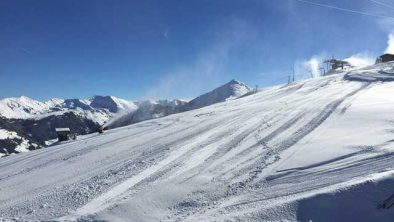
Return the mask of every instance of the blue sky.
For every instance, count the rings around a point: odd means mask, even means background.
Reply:
[[[298,78],[304,78],[306,74],[305,64],[312,59],[330,57],[347,58],[355,55],[372,58],[384,52],[387,47],[388,36],[394,29],[394,3],[388,0],[373,1],[369,0],[216,0],[140,0],[36,0],[1,0],[0,8],[0,98],[23,95],[41,100],[52,98],[86,98],[96,95],[112,95],[128,99],[192,98],[234,78],[251,85],[267,86],[285,82],[295,65]],[[307,3],[313,2],[352,10],[368,14],[364,15]]]

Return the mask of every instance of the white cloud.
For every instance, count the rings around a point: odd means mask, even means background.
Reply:
[[[363,67],[367,66],[372,65],[375,63],[375,58],[367,53],[360,53],[353,55],[348,58],[344,59],[345,61],[349,62],[352,66],[357,67]]]

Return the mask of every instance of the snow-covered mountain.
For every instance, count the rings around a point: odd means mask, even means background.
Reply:
[[[175,99],[176,100],[167,100],[149,101],[151,100],[144,101],[140,101],[134,102],[138,108],[132,111],[121,112],[120,114],[116,116],[112,119],[106,124],[105,123],[105,128],[111,129],[128,125],[142,121],[166,116],[172,114],[180,112],[180,107],[187,103],[187,101]]]
[[[115,97],[111,96],[94,96],[90,101],[90,106],[97,109],[106,109],[110,111],[112,113],[118,113],[116,112],[127,110],[127,111],[136,110],[138,107],[135,103]]]
[[[19,135],[15,132],[0,128],[0,146],[1,148],[0,157],[6,154],[16,152],[20,153],[21,152],[26,152],[32,149],[36,149],[39,145],[30,141],[30,140],[24,137]]]
[[[222,102],[231,99],[237,98],[246,94],[252,92],[252,91],[248,86],[243,83],[234,79],[229,82],[219,87],[192,100],[183,108],[186,110],[190,110],[199,108],[220,102]]]
[[[394,217],[393,205],[394,169],[393,122],[394,98],[393,63],[386,63],[344,73],[267,88],[254,94],[214,105],[161,118],[149,120],[97,134],[80,137],[77,141],[17,155],[0,158],[0,189],[7,192],[0,192],[0,214],[4,220],[34,221],[39,220],[62,221],[381,221],[392,222]]]
[[[148,101],[144,101],[136,102],[138,109],[133,112],[124,112],[119,115],[110,121],[106,125],[107,128],[114,128],[124,126],[146,120],[166,116],[172,114],[186,111],[196,109],[207,106],[224,101],[238,98],[253,91],[248,86],[243,83],[233,79],[229,82],[209,92],[197,97],[189,102],[182,100],[170,100]]]
[[[49,110],[50,106],[50,105],[29,98],[24,96],[20,97],[14,98],[7,98],[0,100],[0,115],[7,118],[23,119],[30,118],[34,117],[36,115],[41,114]]]
[[[134,110],[138,107],[133,102],[110,96],[95,96],[90,99],[52,99],[46,102],[41,102],[24,96],[17,98],[7,98],[0,100],[0,116],[10,119],[38,119],[46,117],[50,115],[59,115],[68,112],[73,112],[78,115],[85,116],[95,122],[102,124],[107,121],[115,113],[126,110]]]
[[[138,108],[133,102],[121,99],[111,96],[95,96],[89,99],[52,99],[46,102],[41,102],[24,96],[17,98],[8,98],[0,100],[0,127],[3,136],[0,137],[0,155],[23,152],[40,148],[46,145],[48,140],[56,138],[54,130],[57,127],[69,127],[74,132],[78,134],[87,134],[95,131],[99,125],[102,125],[120,112],[132,112]]]
[[[41,102],[24,96],[17,98],[8,98],[0,100],[0,128],[15,136],[13,137],[0,138],[0,155],[23,152],[40,148],[48,144],[47,141],[56,138],[54,130],[57,127],[68,127],[75,133],[83,135],[89,133],[95,132],[98,127],[103,125],[107,128],[115,128],[147,120],[166,116],[184,111],[193,109],[234,98],[236,98],[250,91],[246,85],[235,80],[234,80],[216,89],[211,92],[197,98],[189,103],[183,100],[178,100],[140,101],[134,102],[125,100],[112,96],[95,96],[89,99],[59,99],[55,98],[45,102]]]

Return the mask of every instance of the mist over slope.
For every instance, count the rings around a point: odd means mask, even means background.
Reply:
[[[394,83],[387,73],[393,72],[394,63],[385,63],[345,73],[267,88],[251,95],[201,108],[146,121],[108,131],[101,135],[93,134],[81,137],[77,141],[0,159],[0,188],[8,192],[0,192],[0,213],[4,219],[72,221],[160,221],[278,221],[282,220],[323,221],[393,221],[394,211],[385,207],[391,200],[394,171],[393,124],[394,96]],[[345,212],[357,212],[351,215]]]

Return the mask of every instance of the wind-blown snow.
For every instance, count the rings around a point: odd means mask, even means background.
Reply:
[[[388,36],[387,49],[386,47],[385,53],[387,53],[394,54],[394,33],[390,33]]]
[[[45,220],[54,219],[60,221],[76,220],[87,221],[101,220],[118,221],[254,221],[307,220],[330,221],[339,219],[331,216],[336,209],[322,204],[326,200],[345,205],[349,211],[363,203],[364,214],[354,214],[354,221],[392,221],[394,213],[393,209],[377,209],[378,205],[391,196],[393,191],[388,188],[394,175],[393,120],[394,100],[394,82],[383,82],[375,77],[391,79],[388,71],[390,64],[349,72],[345,77],[345,73],[265,89],[255,94],[194,110],[107,131],[103,134],[94,134],[82,137],[77,141],[0,159],[0,189],[8,192],[0,192],[0,213],[4,219],[31,220]],[[361,190],[371,195],[375,190],[370,181],[378,181],[380,188],[376,197],[349,199]],[[331,193],[339,198],[326,199],[326,193]],[[315,211],[325,212],[317,219]],[[380,69],[386,70],[384,76],[379,73]],[[375,76],[365,80],[370,75]]]
[[[361,68],[359,67],[364,67],[369,66],[374,64],[376,59],[369,55],[365,53],[359,53],[354,55],[353,55],[350,57],[343,60],[346,61],[352,65],[350,66]]]

